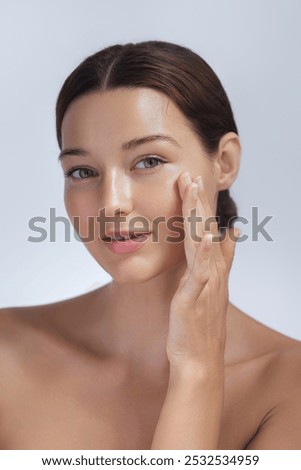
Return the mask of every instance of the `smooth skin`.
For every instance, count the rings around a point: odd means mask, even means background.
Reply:
[[[238,137],[233,131],[223,135],[214,161],[210,162],[200,141],[182,114],[168,97],[155,90],[140,88],[91,93],[72,102],[65,115],[62,126],[62,149],[78,149],[60,158],[64,173],[74,170],[65,180],[65,203],[69,217],[79,216],[81,237],[88,233],[87,216],[97,217],[100,209],[105,207],[107,216],[127,217],[120,227],[126,230],[132,217],[143,216],[158,239],[157,243],[148,242],[137,252],[122,255],[112,253],[102,240],[96,225],[93,240],[84,244],[95,259],[113,278],[112,282],[84,295],[47,305],[2,309],[0,313],[1,418],[0,441],[1,449],[301,449],[301,343],[266,327],[238,309],[228,299],[228,283],[235,247],[234,235],[230,233],[222,240],[217,240],[217,228],[214,223],[209,227],[216,240],[207,247],[205,224],[198,224],[198,235],[205,235],[201,242],[194,242],[186,218],[192,208],[205,218],[216,213],[218,191],[231,187],[239,170],[241,149]],[[155,226],[152,222],[159,216],[167,218],[183,215],[186,238],[180,244],[166,242],[166,237],[174,235],[165,222]],[[159,133],[170,136],[178,142],[154,141],[126,149],[121,145],[131,139]],[[199,178],[203,184],[194,199],[193,189]],[[155,157],[164,161],[148,168]]]

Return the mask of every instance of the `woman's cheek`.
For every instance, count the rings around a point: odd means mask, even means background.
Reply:
[[[65,207],[70,220],[75,230],[79,236],[84,237],[89,237],[89,239],[97,237],[97,231],[98,227],[96,218],[98,214],[98,210],[97,205],[90,196],[90,198],[85,195],[85,197],[81,197],[81,195],[72,191],[67,191],[69,192],[65,192]]]

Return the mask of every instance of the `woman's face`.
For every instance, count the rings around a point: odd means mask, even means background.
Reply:
[[[117,282],[144,282],[174,267],[185,260],[184,246],[183,241],[177,243],[168,241],[166,237],[179,238],[179,229],[168,227],[167,222],[171,217],[182,217],[182,204],[177,181],[182,172],[189,171],[192,178],[201,174],[213,214],[215,214],[218,191],[216,185],[211,163],[195,133],[190,129],[185,117],[167,96],[157,91],[146,88],[121,88],[111,91],[90,93],[74,100],[67,109],[62,124],[62,150],[73,149],[61,157],[61,163],[65,174],[74,168],[73,174],[65,178],[65,206],[71,221],[77,216],[79,223],[78,232],[92,256]],[[132,230],[151,231],[150,237],[137,251],[129,253],[113,253],[102,238],[110,230]],[[129,147],[122,144],[136,139],[157,134],[171,137],[175,142],[158,139]],[[130,226],[131,220],[137,216],[144,221]],[[182,223],[174,222],[174,226],[183,227]],[[84,241],[84,237],[89,237],[89,241]]]

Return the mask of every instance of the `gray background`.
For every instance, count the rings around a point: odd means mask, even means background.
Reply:
[[[231,0],[141,1],[53,0],[48,2],[39,0],[13,1],[2,2],[0,28],[1,68],[0,106],[1,114],[1,178],[0,189],[1,217],[0,246],[0,307],[44,304],[79,295],[107,282],[111,279],[94,260],[83,245],[72,238],[72,243],[64,243],[63,223],[57,225],[56,242],[31,243],[26,240],[31,234],[27,222],[34,216],[49,218],[49,208],[54,207],[58,216],[66,216],[63,200],[63,174],[57,160],[58,148],[55,136],[54,110],[56,97],[65,78],[85,57],[108,45],[154,39],[175,42],[193,49],[211,65],[221,80],[231,101],[239,131],[243,149],[240,173],[232,188],[232,194],[237,203],[240,215],[250,219],[252,207],[259,207],[259,220],[270,214],[273,218],[266,227],[274,242],[268,242],[261,235],[257,242],[249,240],[237,246],[230,281],[230,299],[238,307],[263,323],[290,336],[301,339],[299,290],[300,278],[300,254],[298,234],[300,230],[300,159],[299,142],[300,130],[301,36],[300,25],[301,3],[297,0]],[[241,228],[244,234],[251,235],[251,224]]]

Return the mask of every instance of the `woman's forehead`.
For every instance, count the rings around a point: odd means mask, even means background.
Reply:
[[[120,88],[103,92],[94,91],[76,98],[68,107],[62,123],[62,140],[66,146],[75,136],[94,140],[98,138],[106,140],[122,136],[126,139],[150,134],[169,134],[180,140],[186,137],[189,130],[185,117],[170,98],[164,94],[155,90],[147,88]]]

